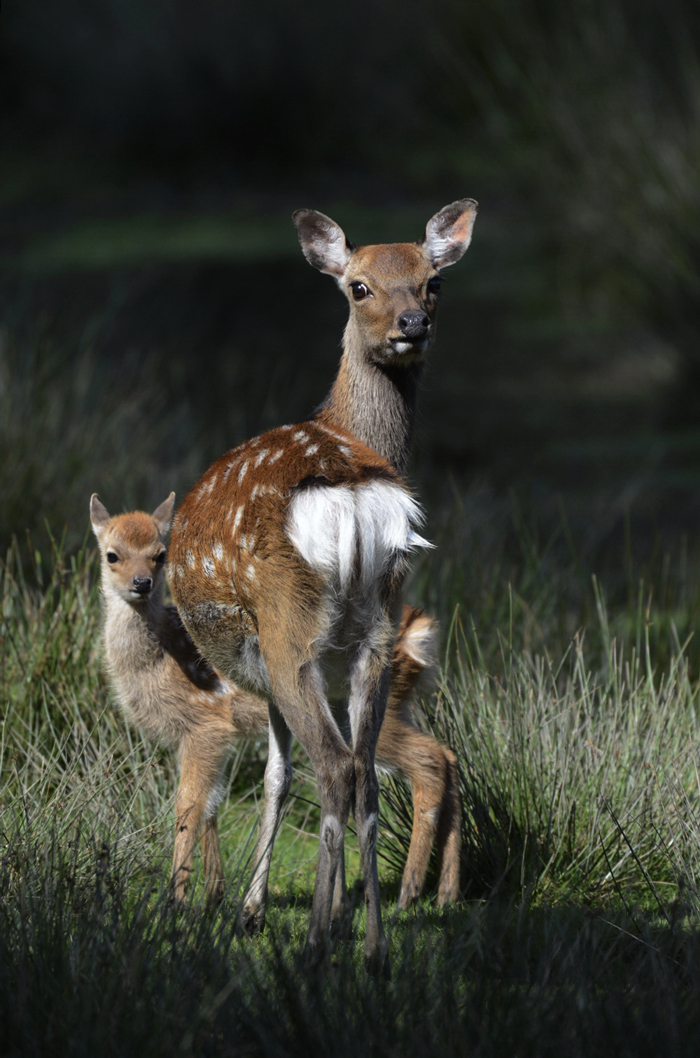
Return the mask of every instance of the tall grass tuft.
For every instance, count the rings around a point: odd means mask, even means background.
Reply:
[[[689,584],[669,559],[637,596],[619,585],[608,595],[598,581],[572,586],[573,573],[555,544],[542,546],[516,530],[517,543],[484,542],[481,568],[461,565],[461,584],[475,589],[445,628],[444,664],[437,691],[422,701],[423,721],[458,752],[464,808],[463,904],[441,912],[428,900],[406,913],[386,908],[393,976],[382,984],[367,979],[361,964],[362,904],[355,908],[353,930],[317,968],[307,967],[303,951],[312,870],[274,876],[267,933],[256,941],[237,937],[238,900],[251,870],[247,840],[255,824],[255,803],[246,786],[261,775],[257,752],[238,761],[230,782],[235,796],[221,814],[229,890],[217,914],[203,911],[201,883],[182,914],[167,901],[174,764],[130,732],[112,709],[99,664],[99,604],[94,557],[87,548],[70,557],[54,543],[51,562],[29,562],[14,544],[3,567],[0,654],[4,683],[0,784],[0,1012],[8,1053],[221,1054],[463,1054],[693,1053],[698,1028],[700,788],[697,772],[697,679],[689,662],[690,644],[673,631]],[[406,787],[391,779],[383,785],[382,869],[385,892],[393,891],[411,831]],[[301,797],[292,809],[290,833],[311,820]],[[459,568],[458,538],[444,560]]]

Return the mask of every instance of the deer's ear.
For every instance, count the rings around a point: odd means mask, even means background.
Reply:
[[[170,528],[173,514],[175,499],[175,492],[173,491],[166,500],[161,503],[152,514],[152,516],[162,536],[166,535]]]
[[[472,232],[477,210],[477,203],[471,199],[461,199],[445,207],[433,216],[427,224],[422,244],[435,268],[439,269],[457,262],[466,251],[471,241]]]
[[[93,530],[96,536],[99,540],[105,527],[111,516],[104,505],[100,501],[96,493],[91,495],[90,504],[90,517]]]
[[[341,228],[331,219],[318,211],[306,209],[300,209],[294,212],[292,219],[297,231],[302,250],[308,262],[314,267],[339,279],[343,276],[354,247],[347,239]]]

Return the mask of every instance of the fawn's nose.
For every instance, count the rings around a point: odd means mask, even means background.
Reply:
[[[153,581],[151,577],[143,577],[135,576],[133,579],[133,590],[140,594],[148,594],[151,590]]]
[[[421,339],[426,337],[428,333],[430,325],[430,319],[427,314],[421,311],[405,311],[398,317],[397,324],[403,335],[409,339]]]

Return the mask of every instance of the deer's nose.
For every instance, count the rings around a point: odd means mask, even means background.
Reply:
[[[397,324],[402,333],[406,338],[413,339],[425,338],[428,333],[430,325],[430,319],[427,314],[421,311],[405,311],[398,317]]]
[[[151,577],[143,577],[135,576],[133,579],[133,589],[139,594],[148,594],[151,590],[153,581]]]

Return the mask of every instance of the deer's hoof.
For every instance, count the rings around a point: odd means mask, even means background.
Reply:
[[[391,980],[391,969],[388,954],[388,945],[385,938],[381,944],[375,949],[369,952],[365,951],[364,963],[367,974],[374,979],[387,981]]]
[[[265,925],[265,907],[257,908],[244,906],[238,920],[238,925],[237,932],[239,936],[245,936],[252,937],[263,932]]]

